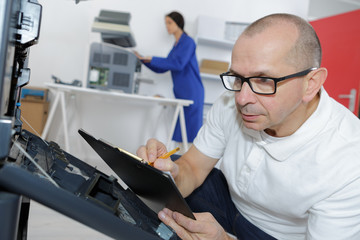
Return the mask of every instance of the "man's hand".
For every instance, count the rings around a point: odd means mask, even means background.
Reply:
[[[159,219],[172,228],[182,240],[188,240],[201,239],[222,240],[227,240],[232,239],[210,213],[194,213],[196,220],[186,217],[178,212],[174,212],[166,208],[161,211],[158,214]]]
[[[159,141],[155,139],[149,139],[147,142],[146,146],[143,146],[139,147],[136,153],[139,157],[150,163],[151,163],[155,164],[153,166],[161,171],[170,172],[174,179],[177,176],[179,172],[179,169],[178,165],[173,162],[170,158],[164,159],[158,158],[161,156],[167,153],[167,150],[165,145]]]
[[[148,162],[156,168],[166,172],[170,172],[175,181],[176,185],[183,196],[186,197],[192,193],[195,189],[201,185],[209,173],[214,167],[218,160],[207,156],[202,153],[193,145],[191,146],[189,150],[178,159],[174,163],[170,158],[164,159],[158,158],[168,152],[165,145],[159,141],[155,139],[151,139],[147,141],[146,146],[139,147],[136,153],[138,156]]]

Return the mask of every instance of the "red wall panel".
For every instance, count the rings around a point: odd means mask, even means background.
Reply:
[[[358,116],[359,112],[359,101],[360,79],[360,10],[357,10],[325,18],[310,22],[314,28],[318,35],[323,49],[323,57],[322,66],[328,69],[328,77],[324,85],[329,95],[348,108],[351,100],[346,95],[350,95],[350,92],[356,90],[356,96],[354,110],[353,112]],[[341,98],[344,94],[346,98]]]

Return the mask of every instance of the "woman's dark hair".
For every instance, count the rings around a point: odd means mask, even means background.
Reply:
[[[183,16],[178,12],[174,11],[166,15],[167,16],[171,18],[183,31],[184,29],[184,24],[185,24]]]

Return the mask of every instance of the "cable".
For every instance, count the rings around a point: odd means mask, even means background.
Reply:
[[[57,187],[59,187],[59,186],[47,173],[31,156],[24,150],[20,144],[15,141],[13,141],[14,145],[31,161],[43,174],[47,179]]]
[[[43,140],[40,135],[30,124],[23,116],[21,116],[21,120],[23,120],[35,133],[40,139],[42,139],[42,140],[48,147],[49,145],[44,139]]]

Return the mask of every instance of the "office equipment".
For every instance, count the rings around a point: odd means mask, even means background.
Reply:
[[[103,90],[112,89],[120,90],[127,93],[137,93],[139,82],[140,84],[140,79],[135,75],[141,71],[141,63],[133,53],[132,51],[126,49],[126,48],[135,46],[136,44],[130,29],[129,22],[131,17],[130,13],[105,10],[101,10],[98,17],[95,18],[93,23],[92,30],[94,32],[99,32],[101,35],[102,43],[92,43],[90,49],[89,68],[88,72],[87,87],[101,89]]]
[[[13,145],[6,165],[0,169],[0,188],[19,194],[23,194],[40,203],[50,207],[68,216],[116,239],[178,239],[175,233],[158,219],[156,214],[151,210],[129,189],[123,189],[114,176],[109,176],[64,151],[54,142],[47,142],[25,130],[16,140],[17,145]],[[48,175],[47,177],[20,150],[18,145],[24,149],[32,159],[36,159],[38,164]],[[49,176],[55,182],[57,187],[48,180]]]
[[[120,90],[126,93],[135,93],[136,73],[140,71],[140,67],[141,65],[134,53],[122,47],[103,43],[92,43],[90,49],[89,65],[87,87],[104,90],[113,89]]]
[[[19,108],[19,104],[21,92],[21,88],[28,83],[30,75],[30,71],[27,67],[28,48],[37,43],[39,37],[41,13],[42,9],[36,0],[31,1],[23,0],[0,0],[0,105],[0,172],[9,166],[7,160],[14,136],[20,134],[22,126],[21,117],[21,112]],[[27,221],[29,209],[29,199],[25,196],[15,193],[5,187],[2,180],[0,186],[0,209],[1,213],[0,224],[0,239],[25,239],[27,230]],[[7,181],[17,182],[19,184],[23,183],[13,175],[8,176],[0,173],[0,177]]]
[[[0,136],[2,144],[0,159],[4,158],[8,155],[12,129],[17,135],[21,130],[21,125],[19,104],[21,91],[21,88],[29,82],[30,71],[27,67],[27,62],[28,48],[37,43],[40,29],[41,10],[41,6],[34,1],[18,0],[0,0],[0,31],[1,35],[0,42],[0,127],[1,132]]]
[[[55,83],[60,84],[68,85],[73,86],[81,87],[82,86],[82,82],[79,80],[75,79],[71,82],[65,82],[63,81],[59,78],[53,75],[52,74],[52,79],[53,79]]]
[[[129,187],[133,191],[144,200],[145,203],[156,212],[158,212],[164,208],[169,208],[170,210],[179,212],[195,220],[195,218],[191,210],[183,198],[169,174],[163,172],[149,165],[141,159],[119,148],[113,146],[103,140],[94,138],[93,136],[81,129],[78,132],[99,155]]]
[[[94,32],[100,32],[103,42],[124,47],[132,47],[137,46],[131,32],[129,25],[130,20],[131,16],[129,12],[122,12],[105,10],[101,10],[98,17],[96,17],[93,23],[92,30]]]
[[[160,239],[173,240],[178,239],[176,234],[159,220],[154,212],[144,204],[140,200],[131,190],[122,188],[115,177],[107,175],[64,151],[54,142],[47,142],[22,128],[20,105],[21,88],[29,82],[30,71],[27,67],[27,61],[30,47],[38,42],[42,7],[34,0],[0,0],[0,115],[0,210],[1,214],[0,223],[0,239],[27,239],[27,223],[30,205],[30,200],[34,200],[67,216],[101,232],[115,239],[147,239],[151,240]]]
[[[12,16],[13,12],[13,6],[7,1],[2,1],[0,11],[0,32],[2,33],[2,37],[0,39],[0,55],[1,59],[0,72],[0,82],[1,80],[0,89],[0,95],[1,93],[0,102],[0,116],[3,117],[7,111],[9,102],[10,94],[11,78],[12,70],[14,62],[15,46],[14,32],[15,30],[13,25],[10,20]]]

